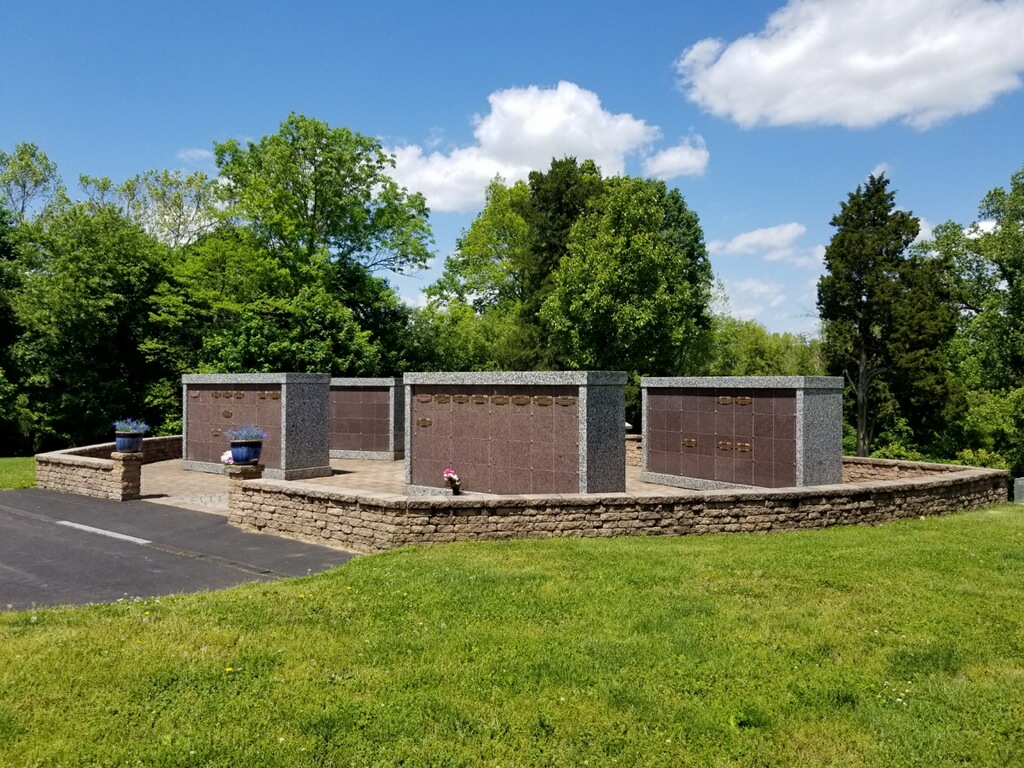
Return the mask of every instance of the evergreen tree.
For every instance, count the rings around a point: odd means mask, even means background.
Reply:
[[[945,349],[957,327],[952,290],[946,280],[945,266],[924,256],[911,257],[909,248],[919,232],[919,220],[909,212],[897,210],[886,177],[871,175],[865,185],[857,187],[830,222],[837,230],[824,254],[827,272],[818,283],[818,307],[823,326],[823,353],[829,373],[845,377],[852,400],[852,422],[857,432],[856,455],[868,456],[879,423],[906,424],[918,442],[928,440],[940,421],[963,407],[963,393],[949,375]]]

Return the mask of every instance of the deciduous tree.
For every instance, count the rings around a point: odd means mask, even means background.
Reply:
[[[215,144],[215,159],[223,182],[221,188],[234,218],[252,228],[269,249],[288,259],[294,269],[311,262],[322,250],[335,260],[356,262],[370,270],[385,269],[396,271],[422,267],[430,256],[431,233],[427,219],[429,213],[422,195],[400,188],[388,174],[395,162],[375,139],[293,113],[282,124],[278,132],[244,146],[235,139]]]

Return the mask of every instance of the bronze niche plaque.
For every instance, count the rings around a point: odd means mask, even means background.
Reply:
[[[214,398],[218,398],[218,400],[221,396],[221,392],[216,390],[212,392],[213,399]]]
[[[437,403],[445,404],[449,402],[451,398],[449,394],[436,394],[434,397],[434,401]]]
[[[553,402],[553,397],[544,395],[538,395],[533,398],[534,404],[540,406],[550,406]]]
[[[432,420],[429,418],[421,418],[417,420],[417,426],[425,428],[432,426]]]
[[[506,395],[493,395],[491,398],[491,403],[495,405],[503,405],[508,404],[510,398]]]
[[[460,404],[464,404],[469,401],[469,397],[464,394],[457,394],[452,397],[453,402]]]
[[[697,446],[697,440],[693,438],[686,438],[682,440],[682,446],[688,448],[692,448]]]
[[[736,444],[735,450],[742,452],[750,452],[752,448],[751,443],[741,443]]]
[[[725,451],[732,450],[732,443],[728,441],[720,441],[717,445],[718,449]]]
[[[232,416],[232,411],[230,410],[226,410],[222,411],[222,416],[225,418],[231,418]]]
[[[471,398],[471,402],[478,405],[482,404],[486,404],[488,401],[488,397],[485,395],[473,395]]]
[[[221,430],[218,428],[213,428],[211,431],[211,436],[213,437],[217,437],[221,436]]]
[[[557,405],[565,407],[575,404],[576,398],[572,396],[560,396],[554,399]]]
[[[752,402],[752,398],[747,396],[740,396],[735,399],[736,404],[740,406],[749,406]]]
[[[520,406],[524,406],[530,404],[530,397],[523,395],[515,395],[510,399],[514,405]]]
[[[281,394],[280,391],[271,391],[270,394],[271,399],[276,400],[280,399]]]
[[[728,396],[719,396],[717,399],[717,403],[720,405],[730,405],[734,402],[732,397]]]
[[[245,395],[245,393],[241,391],[236,391],[234,394],[235,399],[244,399]]]
[[[259,399],[266,399],[268,393],[265,391],[259,391],[257,394]]]
[[[417,402],[424,403],[429,403],[433,401],[433,396],[429,394],[421,394],[417,396]]]
[[[196,398],[200,397],[200,392],[196,391],[192,390],[194,391],[190,391],[190,397],[192,398]]]

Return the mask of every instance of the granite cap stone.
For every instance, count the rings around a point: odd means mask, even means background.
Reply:
[[[182,374],[182,383],[186,385],[191,384],[272,384],[329,384],[331,375],[327,373],[309,373],[276,372],[272,373],[246,373],[224,374]]]
[[[843,377],[815,376],[766,376],[760,377],[732,376],[720,376],[718,377],[641,377],[641,387],[707,388],[711,387],[755,389],[842,389],[844,385]]]
[[[420,372],[406,373],[403,378],[405,385],[517,385],[525,386],[546,385],[625,386],[628,377],[624,371],[535,371],[513,372],[485,372]]]

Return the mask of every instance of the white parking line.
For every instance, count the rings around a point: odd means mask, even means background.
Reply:
[[[119,533],[76,523],[68,521],[57,521],[57,524],[117,539],[123,540],[142,545],[146,545],[151,544],[151,541]]]

